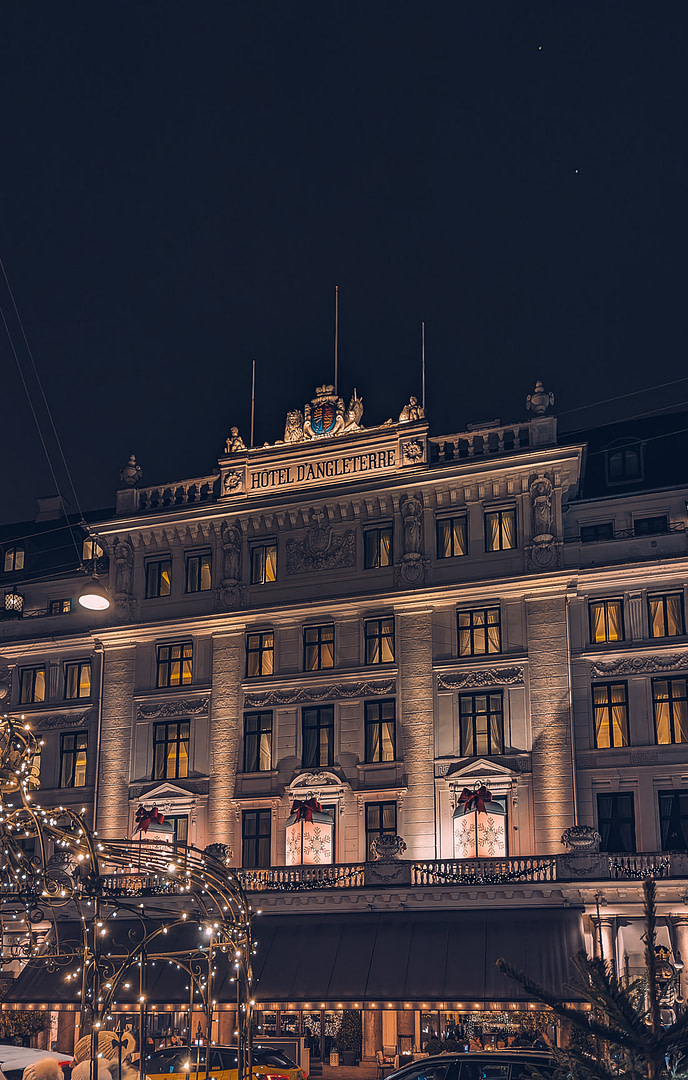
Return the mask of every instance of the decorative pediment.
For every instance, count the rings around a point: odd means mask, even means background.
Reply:
[[[333,771],[322,771],[314,772],[310,771],[297,774],[285,790],[285,793],[290,800],[301,800],[314,795],[319,802],[341,802],[345,792],[350,790],[349,783],[340,779]]]
[[[512,803],[516,804],[519,777],[515,771],[507,767],[484,758],[478,758],[459,768],[450,767],[444,778],[448,785],[450,790],[452,809],[454,809],[460,794],[464,787],[472,790],[480,786],[486,786],[493,795],[502,795],[511,794]]]
[[[165,811],[164,803],[185,801],[190,804],[196,800],[197,796],[189,791],[175,785],[165,782],[151,789],[134,801],[148,805],[157,805],[160,810]]]

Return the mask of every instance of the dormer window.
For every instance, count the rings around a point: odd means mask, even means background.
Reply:
[[[25,550],[23,546],[19,545],[15,545],[6,549],[4,557],[4,572],[7,573],[23,570],[25,561]]]
[[[642,443],[636,440],[621,440],[606,449],[606,471],[608,484],[617,484],[630,483],[642,479],[643,467],[642,457],[643,447]]]

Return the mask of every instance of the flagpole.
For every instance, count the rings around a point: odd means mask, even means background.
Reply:
[[[251,401],[251,412],[250,435],[250,447],[253,448],[254,444],[254,429],[255,407],[255,388],[256,366],[255,357],[252,361],[252,378]]]
[[[425,414],[426,402],[426,381],[425,358],[425,326],[424,321],[421,324],[421,355],[422,377],[422,404],[423,414]]]
[[[338,376],[338,340],[339,308],[339,288],[337,284],[335,287],[335,325],[334,348],[334,393],[337,394]]]

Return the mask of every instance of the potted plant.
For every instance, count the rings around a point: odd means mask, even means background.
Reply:
[[[359,1011],[347,1009],[343,1012],[341,1025],[336,1038],[336,1047],[340,1054],[341,1064],[345,1066],[354,1066],[360,1061],[362,1045],[362,1032],[361,1015]]]

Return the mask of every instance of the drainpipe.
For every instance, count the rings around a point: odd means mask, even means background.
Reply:
[[[100,776],[101,743],[102,725],[102,703],[104,676],[104,650],[102,642],[96,638],[94,651],[99,658],[99,673],[97,703],[97,730],[96,753],[96,772],[94,789],[93,808],[93,821],[92,825],[94,832],[97,830],[97,812]]]
[[[570,617],[570,598],[567,593],[566,600],[566,635],[568,690],[568,699],[570,730],[571,752],[572,784],[574,825],[578,825],[578,811],[577,782],[575,756],[574,719],[573,706],[572,681],[571,648]]]

